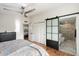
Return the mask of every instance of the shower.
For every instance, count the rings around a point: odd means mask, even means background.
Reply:
[[[76,21],[76,17],[67,17],[69,18],[66,17],[64,18],[59,19],[59,49],[62,51],[69,53],[73,55],[76,53],[76,24],[75,26]]]

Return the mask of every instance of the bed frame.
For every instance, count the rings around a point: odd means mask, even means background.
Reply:
[[[12,40],[16,40],[16,32],[1,32],[0,35],[0,42],[11,41]]]

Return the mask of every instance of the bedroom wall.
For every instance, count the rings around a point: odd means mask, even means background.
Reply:
[[[0,32],[6,32],[4,31],[11,32],[16,32],[16,39],[23,39],[23,28],[22,25],[23,27],[22,23],[23,19],[22,21],[23,17],[22,16],[16,13],[6,13],[8,14],[3,13],[5,14],[0,14]]]
[[[29,17],[30,18],[30,22],[31,24],[30,24],[30,29],[29,30],[30,30],[30,33],[29,34],[30,36],[29,37],[31,40],[36,41],[40,43],[40,41],[42,41],[42,44],[45,44],[46,43],[46,38],[44,33],[47,33],[45,32],[46,29],[44,28],[45,25],[44,25],[43,24],[40,27],[45,30],[44,31],[38,31],[39,29],[37,29],[39,27],[39,25],[33,26],[34,25],[34,23],[38,23],[38,22],[41,22],[44,21],[44,23],[46,18],[50,18],[55,16],[65,15],[66,14],[77,12],[79,11],[79,4],[61,4],[61,5],[58,5],[58,7],[57,6],[55,7],[53,9],[52,4],[48,6],[47,7],[50,7],[51,6],[51,8],[48,8],[45,10],[41,12],[40,12],[37,14],[30,17]],[[78,44],[79,41],[77,42],[77,50],[79,49]],[[43,36],[39,38],[39,37],[36,36],[39,35],[39,34]],[[76,52],[79,53],[79,51]],[[44,7],[46,7],[45,5]],[[37,33],[37,35],[35,33]],[[41,39],[43,37],[43,39]],[[35,32],[33,33],[33,32]],[[41,6],[42,7],[42,6]],[[40,8],[40,7],[39,7]],[[79,34],[78,35],[79,35]],[[79,36],[78,36],[79,37]],[[79,40],[79,39],[78,39]]]
[[[11,32],[12,31],[13,33],[15,28],[14,23],[14,17],[13,17],[10,15],[0,14],[0,32],[4,32],[7,31]]]
[[[77,29],[76,33],[77,31],[76,36],[77,34],[76,39],[76,44],[77,50],[76,48],[77,52],[76,50],[77,54],[75,54],[79,56],[79,14],[77,15],[75,16],[77,16],[76,21],[76,29]]]
[[[46,39],[45,36],[45,22],[40,23],[42,22],[35,22],[37,23],[33,23],[29,25],[30,30],[29,31],[29,39],[30,39],[37,42],[44,44],[46,44],[45,39]],[[31,26],[31,27],[30,28],[30,26]]]

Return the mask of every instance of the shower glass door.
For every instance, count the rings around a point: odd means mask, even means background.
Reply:
[[[67,16],[65,17],[63,17],[59,19],[59,50],[64,52],[69,53],[73,55],[75,55],[76,51],[76,24],[75,26],[76,22],[76,17],[74,16],[69,16],[71,17]]]

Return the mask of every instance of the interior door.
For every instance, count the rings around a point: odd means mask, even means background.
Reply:
[[[58,18],[53,19],[47,20],[46,25],[47,30],[46,28],[46,32],[47,36],[46,34],[47,38],[46,36],[46,42],[47,46],[51,47],[58,50],[59,49],[58,42]]]

